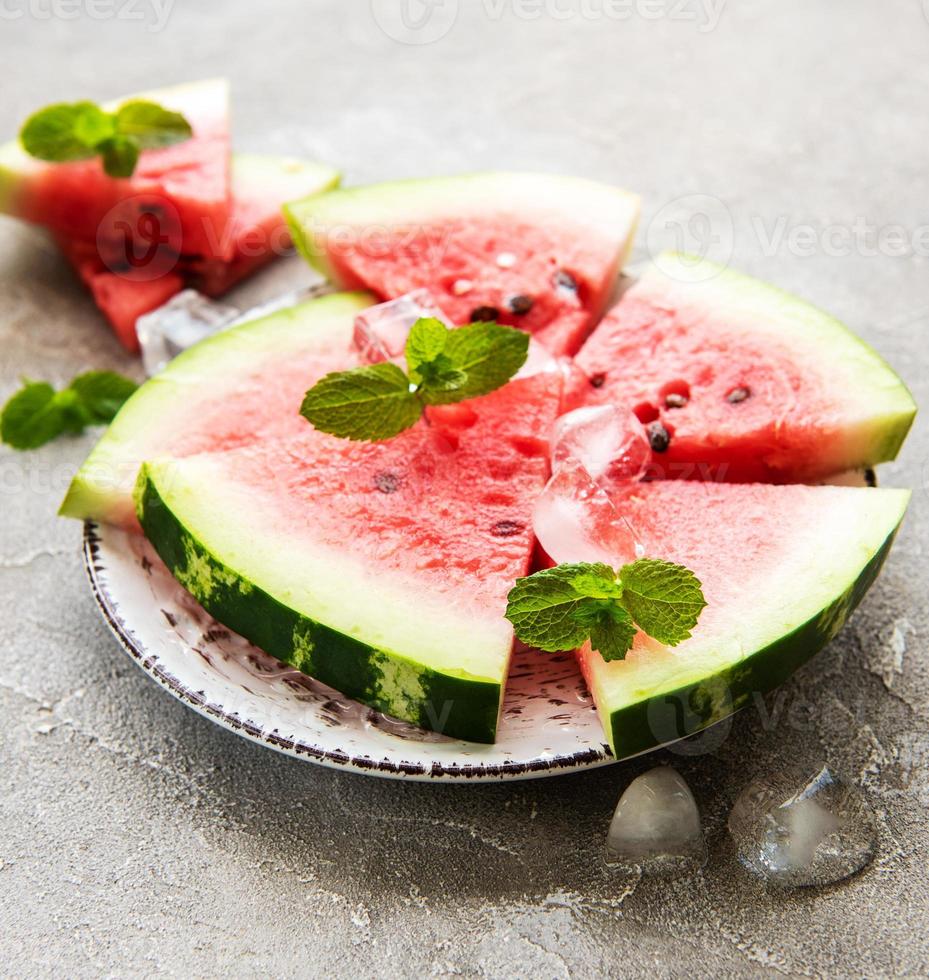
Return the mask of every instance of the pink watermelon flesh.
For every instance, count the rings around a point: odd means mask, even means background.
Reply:
[[[631,289],[598,326],[575,359],[584,376],[567,399],[570,405],[611,403],[634,412],[651,433],[660,425],[658,448],[652,459],[652,477],[736,482],[804,482],[894,458],[916,410],[906,389],[879,357],[831,318],[803,302],[734,272],[720,273],[721,282],[695,286],[669,282],[652,273]],[[662,450],[661,429],[668,435],[668,447]]]
[[[281,199],[263,196],[256,200],[240,197],[235,197],[226,240],[231,243],[231,258],[224,260],[216,258],[181,257],[171,262],[153,278],[149,267],[135,271],[130,267],[114,272],[93,244],[58,238],[58,244],[91,292],[98,307],[107,319],[123,346],[133,354],[140,350],[134,326],[138,318],[160,306],[187,285],[213,297],[220,296],[239,282],[271,261],[289,247],[290,237],[280,209]]]
[[[571,242],[563,228],[532,223],[521,224],[506,215],[496,224],[487,218],[478,223],[449,220],[414,229],[398,229],[378,233],[376,243],[341,236],[332,243],[329,257],[337,280],[350,288],[366,288],[385,300],[427,286],[453,322],[466,323],[473,319],[491,319],[526,330],[555,354],[574,353],[589,330],[594,310],[601,309],[612,286],[613,263],[604,260],[609,247],[592,236]]]
[[[45,164],[34,160],[16,182],[15,214],[47,227],[59,237],[97,244],[111,267],[133,253],[144,254],[153,235],[165,252],[230,258],[232,249],[223,235],[230,212],[231,196],[228,88],[223,80],[169,88],[150,96],[166,107],[182,113],[192,126],[194,138],[167,148],[143,151],[133,177],[117,180],[106,175],[98,158],[66,164]]]

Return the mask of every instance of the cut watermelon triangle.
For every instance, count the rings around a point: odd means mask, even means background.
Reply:
[[[149,461],[142,468],[136,497],[140,525],[174,575],[212,615],[268,652],[344,693],[391,715],[454,737],[481,742],[493,742],[514,638],[503,611],[513,582],[528,571],[533,549],[530,510],[547,477],[546,436],[557,410],[561,387],[556,374],[548,373],[518,380],[485,397],[432,413],[430,420],[384,443],[358,443],[333,438],[308,427],[297,439],[264,441],[239,450]]]
[[[827,486],[726,485],[676,481],[633,484],[612,493],[613,503],[633,526],[648,555],[684,564],[699,576],[707,602],[691,638],[670,649],[640,635],[625,660],[608,662],[587,647],[579,652],[580,665],[595,700],[610,748],[618,759],[697,732],[732,713],[778,685],[835,636],[878,574],[909,501],[909,491]]]
[[[638,198],[621,190],[581,179],[540,174],[490,173],[467,176],[400,181],[338,191],[288,206],[287,211],[296,243],[311,264],[344,288],[366,288],[385,300],[427,286],[445,311],[456,324],[475,319],[494,319],[529,331],[555,354],[573,353],[604,309],[631,241],[639,209]]]
[[[901,380],[875,352],[834,318],[797,298],[730,269],[684,255],[667,253],[631,288],[594,331],[575,360],[586,376],[575,400],[584,403],[610,402],[633,410],[654,436],[653,475],[665,478],[687,478],[737,482],[808,482],[845,470],[869,466],[895,458],[915,415],[916,405]]]
[[[188,257],[179,257],[153,270],[149,267],[110,269],[94,243],[59,238],[58,244],[92,294],[96,303],[127,350],[134,353],[139,349],[135,326],[137,319],[161,305],[187,285],[211,296],[218,296],[290,248],[291,240],[281,209],[285,201],[331,188],[341,179],[337,170],[321,164],[284,157],[272,157],[253,154],[236,154],[233,158],[233,202],[230,217],[223,231],[224,251],[231,253],[228,259]]]
[[[183,114],[193,127],[193,138],[171,147],[144,151],[131,179],[115,179],[106,175],[98,158],[63,164],[45,163],[25,154],[17,140],[0,147],[0,210],[47,227],[58,237],[97,244],[99,250],[107,255],[108,264],[145,252],[153,240],[163,252],[229,258],[231,253],[223,235],[231,208],[229,94],[227,81],[216,79],[145,92],[120,100],[109,108],[133,98],[146,99]]]

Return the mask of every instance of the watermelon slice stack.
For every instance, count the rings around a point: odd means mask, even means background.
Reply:
[[[180,356],[130,399],[75,478],[61,511],[69,516],[141,527],[178,581],[220,620],[288,663],[377,708],[455,738],[494,741],[513,638],[504,614],[507,590],[536,560],[532,512],[550,474],[548,439],[564,406],[611,404],[638,419],[651,453],[644,480],[615,479],[608,487],[609,501],[649,555],[685,563],[702,579],[709,604],[691,639],[671,649],[640,635],[625,660],[608,662],[588,648],[577,654],[603,723],[605,744],[620,758],[705,728],[781,682],[833,637],[875,579],[906,509],[907,491],[848,485],[847,473],[895,458],[915,414],[915,404],[897,375],[847,328],[809,304],[740,274],[686,256],[666,255],[604,315],[638,215],[635,196],[583,180],[526,174],[479,174],[333,191],[287,206],[289,226],[301,252],[345,291],[228,330]],[[483,399],[432,409],[426,421],[387,443],[354,443],[317,433],[297,414],[305,390],[324,374],[361,363],[353,342],[355,317],[371,305],[424,286],[456,323],[490,318],[520,326],[555,355]]]
[[[125,348],[137,352],[136,321],[188,285],[215,297],[288,248],[290,241],[280,208],[285,201],[335,187],[340,177],[334,169],[307,161],[254,155],[231,155],[228,84],[223,80],[209,80],[139,94],[130,98],[146,99],[183,114],[193,128],[193,138],[173,146],[143,152],[133,176],[121,180],[107,176],[98,159],[61,164],[44,163],[27,155],[16,141],[0,147],[0,211],[48,228]]]

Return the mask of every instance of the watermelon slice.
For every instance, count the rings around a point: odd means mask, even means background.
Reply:
[[[917,409],[903,382],[874,351],[833,318],[801,300],[738,272],[686,256],[668,253],[663,255],[596,328],[575,360],[588,379],[579,400],[589,403],[609,402],[634,410],[652,433],[654,475],[742,482],[806,482],[840,471],[869,466],[896,457]]]
[[[135,526],[132,488],[143,460],[169,454],[177,458],[203,452],[237,448],[257,441],[303,434],[310,426],[298,413],[306,389],[326,373],[354,365],[356,357],[351,349],[355,316],[374,301],[369,294],[344,292],[309,301],[223,332],[182,353],[129,399],[75,476],[61,509],[62,515]]]
[[[224,260],[216,258],[181,257],[166,264],[165,270],[153,279],[149,268],[137,270],[129,267],[115,271],[108,267],[95,244],[59,238],[59,245],[88,288],[122,344],[131,352],[138,352],[139,347],[135,329],[136,319],[161,305],[187,285],[213,296],[218,296],[289,248],[292,241],[280,208],[286,200],[332,188],[341,178],[336,170],[324,165],[296,159],[237,153],[233,158],[233,202],[231,215],[223,233],[225,241],[231,244],[231,258]]]
[[[555,354],[574,353],[605,307],[630,244],[638,214],[638,198],[619,189],[576,178],[536,174],[490,173],[467,176],[399,181],[337,191],[288,206],[286,210],[299,249],[318,270],[344,288],[370,290],[383,299],[389,299],[426,286],[455,323],[487,318],[526,329]]]
[[[708,603],[691,638],[670,649],[640,634],[624,661],[606,662],[588,647],[578,652],[581,667],[595,700],[610,747],[619,759],[706,728],[778,685],[835,636],[879,572],[907,506],[909,491],[829,486],[780,486],[659,481],[627,485],[610,495],[615,506],[634,528],[648,555],[682,563],[698,575]]]
[[[223,239],[231,207],[228,83],[217,79],[156,90],[129,97],[150,100],[184,115],[193,128],[193,138],[173,146],[143,152],[132,178],[116,179],[106,176],[99,159],[58,164],[46,163],[27,155],[16,140],[0,147],[0,211],[44,225],[59,237],[98,244],[101,251],[111,250],[114,257],[125,258],[132,250],[145,255],[154,236],[165,252],[231,257],[231,246]]]
[[[446,413],[433,412],[430,420],[386,443],[352,443],[310,429],[296,439],[263,442],[238,450],[148,461],[141,471],[137,500],[140,525],[176,578],[219,620],[281,660],[386,713],[456,738],[493,742],[514,638],[504,615],[507,594],[516,578],[527,573],[532,554],[531,508],[548,475],[545,437],[559,407],[560,381],[554,372],[514,381],[498,391]]]

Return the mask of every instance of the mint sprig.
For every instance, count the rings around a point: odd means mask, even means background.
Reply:
[[[405,346],[406,372],[390,361],[326,375],[306,393],[299,412],[320,431],[357,441],[378,441],[391,438],[414,425],[422,415],[426,406],[454,403],[486,394],[504,385],[526,361],[529,338],[523,331],[494,323],[475,323],[451,330],[436,318],[420,318],[412,327]]]
[[[110,422],[124,402],[138,388],[135,382],[116,373],[107,371],[90,371],[75,377],[68,387],[57,392],[49,383],[24,380],[23,387],[8,400],[0,415],[0,436],[3,442],[18,450],[34,449],[65,433],[80,433],[88,425],[104,424]]]
[[[108,112],[91,101],[53,104],[35,113],[27,119],[20,132],[20,140],[27,153],[39,159],[51,162],[67,162],[101,156],[105,172],[112,177],[123,178],[132,176],[142,150],[168,146],[187,140],[192,136],[192,128],[182,114],[165,109],[156,103],[145,100],[132,100],[123,104],[114,112]]]
[[[690,570],[680,565],[656,559],[639,559],[616,570],[603,563],[564,564],[540,571],[518,580],[509,594],[506,613],[520,641],[547,651],[571,650],[589,640],[593,649],[599,651],[605,660],[622,660],[632,645],[637,629],[668,646],[674,646],[689,638],[706,603],[700,582]]]

